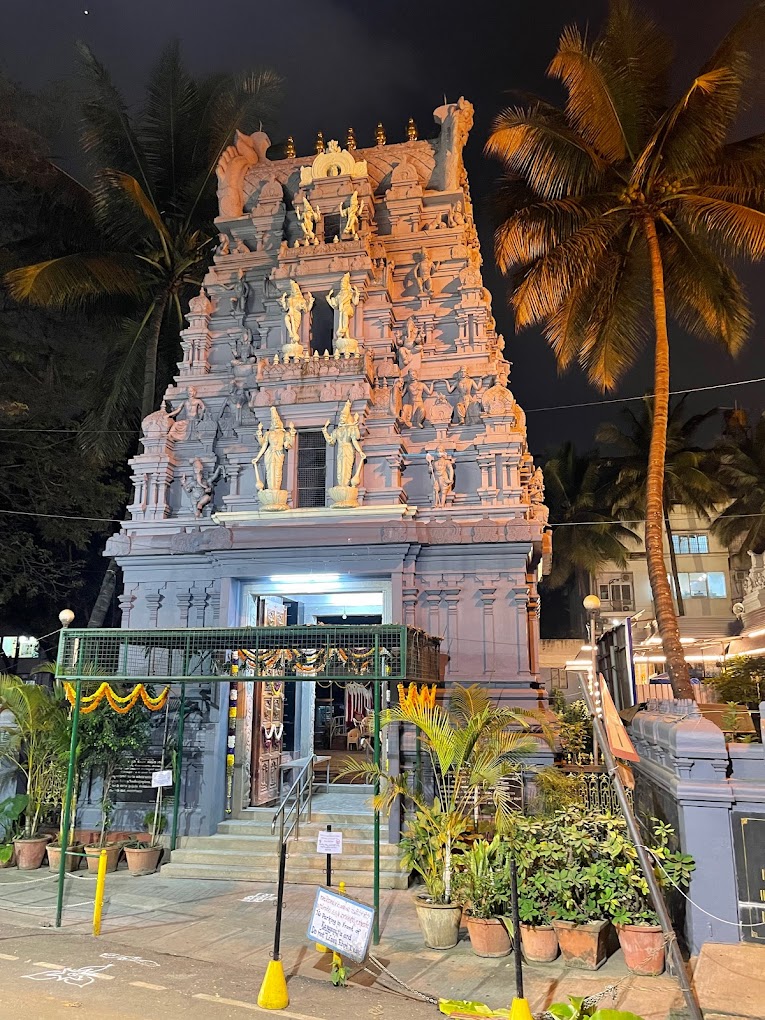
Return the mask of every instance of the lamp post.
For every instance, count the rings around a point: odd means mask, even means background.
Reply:
[[[66,785],[63,806],[60,845],[61,843],[61,860],[59,867],[55,927],[61,927],[66,859],[68,846],[74,784],[75,768],[77,753],[82,681],[78,677],[75,681],[75,698],[71,718],[71,730],[69,756]],[[63,609],[59,614],[62,630],[68,628],[76,616],[71,609]],[[59,641],[59,650],[56,671],[62,660],[63,634]]]
[[[591,657],[589,690],[595,707],[599,716],[601,702],[598,675],[596,627],[596,618],[601,606],[601,602],[598,596],[594,594],[588,594],[583,600],[583,606],[588,614],[588,623],[590,651]],[[593,732],[593,761],[594,765],[599,765],[598,744]]]

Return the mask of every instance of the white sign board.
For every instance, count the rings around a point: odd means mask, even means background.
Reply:
[[[326,889],[318,889],[307,935],[310,942],[318,943],[336,951],[345,958],[362,963],[367,953],[372,932],[374,916],[374,909],[368,905],[355,901]]]
[[[165,787],[169,787],[173,785],[173,781],[172,770],[159,770],[152,773],[152,788]]]
[[[342,854],[343,850],[343,836],[342,832],[328,831],[319,831],[317,839],[317,852],[325,854]]]

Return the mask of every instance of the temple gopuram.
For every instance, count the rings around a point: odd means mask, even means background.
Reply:
[[[134,491],[128,518],[106,548],[123,569],[122,626],[132,629],[401,623],[440,637],[444,683],[483,683],[505,702],[535,708],[544,696],[538,685],[538,594],[547,514],[541,473],[529,454],[524,413],[510,388],[510,366],[486,288],[463,152],[473,120],[473,105],[462,99],[435,109],[436,138],[420,139],[411,120],[405,141],[388,143],[381,125],[372,148],[357,148],[352,130],[344,143],[319,137],[314,154],[273,159],[266,134],[237,135],[217,167],[219,207],[217,247],[199,293],[189,303],[179,368],[158,409],[142,422],[141,452],[130,461]],[[258,761],[345,749],[354,730],[361,739],[371,697],[362,675],[348,685],[286,684],[264,727],[264,684],[240,683],[240,726],[253,764],[243,803],[267,803],[279,794]],[[214,724],[198,768],[216,770],[225,757],[226,705],[212,704]],[[223,814],[209,796],[198,831],[212,828]]]

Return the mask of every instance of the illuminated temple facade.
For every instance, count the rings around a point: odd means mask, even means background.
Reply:
[[[437,138],[420,140],[411,121],[407,141],[388,144],[381,129],[371,149],[330,141],[312,156],[271,159],[266,135],[238,136],[218,164],[219,241],[200,293],[191,300],[181,340],[183,358],[159,408],[143,421],[142,450],[131,462],[134,491],[128,519],[107,546],[123,570],[122,626],[135,628],[301,624],[404,623],[442,637],[446,682],[480,682],[513,703],[534,707],[538,701],[538,583],[546,521],[542,477],[528,452],[524,414],[509,387],[509,365],[481,273],[482,260],[462,153],[473,120],[472,104],[463,99],[436,109]],[[325,690],[310,682],[287,686],[283,732],[269,736],[269,755],[318,753],[365,712],[367,699],[361,677],[358,691]],[[213,705],[209,738],[202,752],[211,805],[222,797],[226,704]],[[240,714],[253,728],[243,746],[264,741],[257,693],[244,683]],[[254,766],[242,803],[272,801],[275,792]],[[216,807],[210,806],[198,826],[214,827]]]

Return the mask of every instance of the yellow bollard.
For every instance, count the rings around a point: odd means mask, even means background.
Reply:
[[[107,869],[107,853],[105,849],[101,849],[99,857],[95,895],[93,917],[93,935],[96,936],[100,935],[101,927],[101,919],[104,895],[105,880]]]
[[[514,998],[511,1007],[509,1020],[533,1020],[529,1005],[527,999]]]

